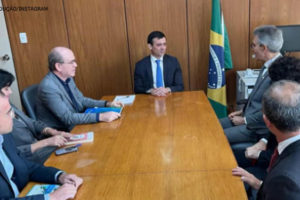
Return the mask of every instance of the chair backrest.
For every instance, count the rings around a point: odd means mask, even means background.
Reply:
[[[40,85],[36,84],[31,86],[30,86],[23,90],[22,95],[22,101],[23,105],[25,108],[27,113],[31,118],[36,120],[37,119],[36,117],[35,110],[37,94],[38,86]]]

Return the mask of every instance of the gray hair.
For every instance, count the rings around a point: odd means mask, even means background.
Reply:
[[[255,29],[253,33],[254,33],[254,35],[258,37],[259,43],[265,45],[269,50],[271,52],[276,53],[274,52],[279,52],[282,47],[283,43],[283,38],[282,31],[275,26],[273,25],[263,25],[265,26],[260,26]]]
[[[263,108],[263,112],[271,123],[279,130],[285,133],[297,131],[300,129],[300,84],[293,81],[282,80],[276,82],[270,86],[264,94],[262,104]]]
[[[52,49],[48,56],[48,67],[50,71],[52,71],[56,70],[55,64],[58,63],[62,63],[64,62],[63,57],[60,53],[59,54],[58,48],[53,48],[55,49]]]

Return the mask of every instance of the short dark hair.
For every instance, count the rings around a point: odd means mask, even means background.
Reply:
[[[49,54],[48,57],[48,67],[50,71],[52,71],[56,70],[55,64],[58,63],[63,63],[64,61],[62,55],[57,51],[58,50],[54,48]]]
[[[282,80],[274,83],[267,89],[263,96],[262,104],[263,112],[271,123],[279,130],[284,133],[298,131],[300,127],[300,86],[297,82],[284,80]]]
[[[269,69],[269,75],[271,79],[273,82],[281,80],[289,80],[293,81],[300,82],[300,59],[293,57],[289,56],[285,56],[277,59],[273,62]]]
[[[2,69],[0,69],[0,94],[2,89],[3,88],[8,86],[12,86],[11,85],[15,79],[15,77],[9,72]]]
[[[153,45],[153,39],[155,38],[162,39],[160,38],[165,38],[165,36],[163,32],[159,31],[152,31],[149,35],[148,34],[147,43]]]

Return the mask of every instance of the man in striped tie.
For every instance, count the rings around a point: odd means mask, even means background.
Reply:
[[[155,96],[165,96],[171,92],[182,91],[184,87],[182,79],[182,74],[179,62],[176,58],[166,54],[166,38],[163,32],[157,31],[152,31],[149,35],[147,40],[151,55],[144,58],[136,63],[135,69],[134,80],[134,89],[135,93],[146,93],[151,94]]]

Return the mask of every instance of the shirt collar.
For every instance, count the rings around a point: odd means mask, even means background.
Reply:
[[[0,148],[2,146],[4,139],[3,140],[3,135],[0,135]]]
[[[300,140],[300,135],[295,135],[297,136],[294,136],[283,141],[278,144],[278,149],[279,155],[283,152],[286,147],[295,142],[299,140]]]
[[[58,77],[55,73],[52,72],[57,79],[64,85],[66,85],[70,82],[71,78],[67,78],[66,81],[64,81]]]
[[[281,53],[279,53],[272,58],[265,62],[264,65],[266,68],[269,68],[270,66],[277,58],[282,56]]]
[[[150,57],[152,62],[156,62],[154,61],[159,60],[162,62],[163,62],[163,57],[165,56],[160,57],[159,59],[155,57],[151,54]]]

